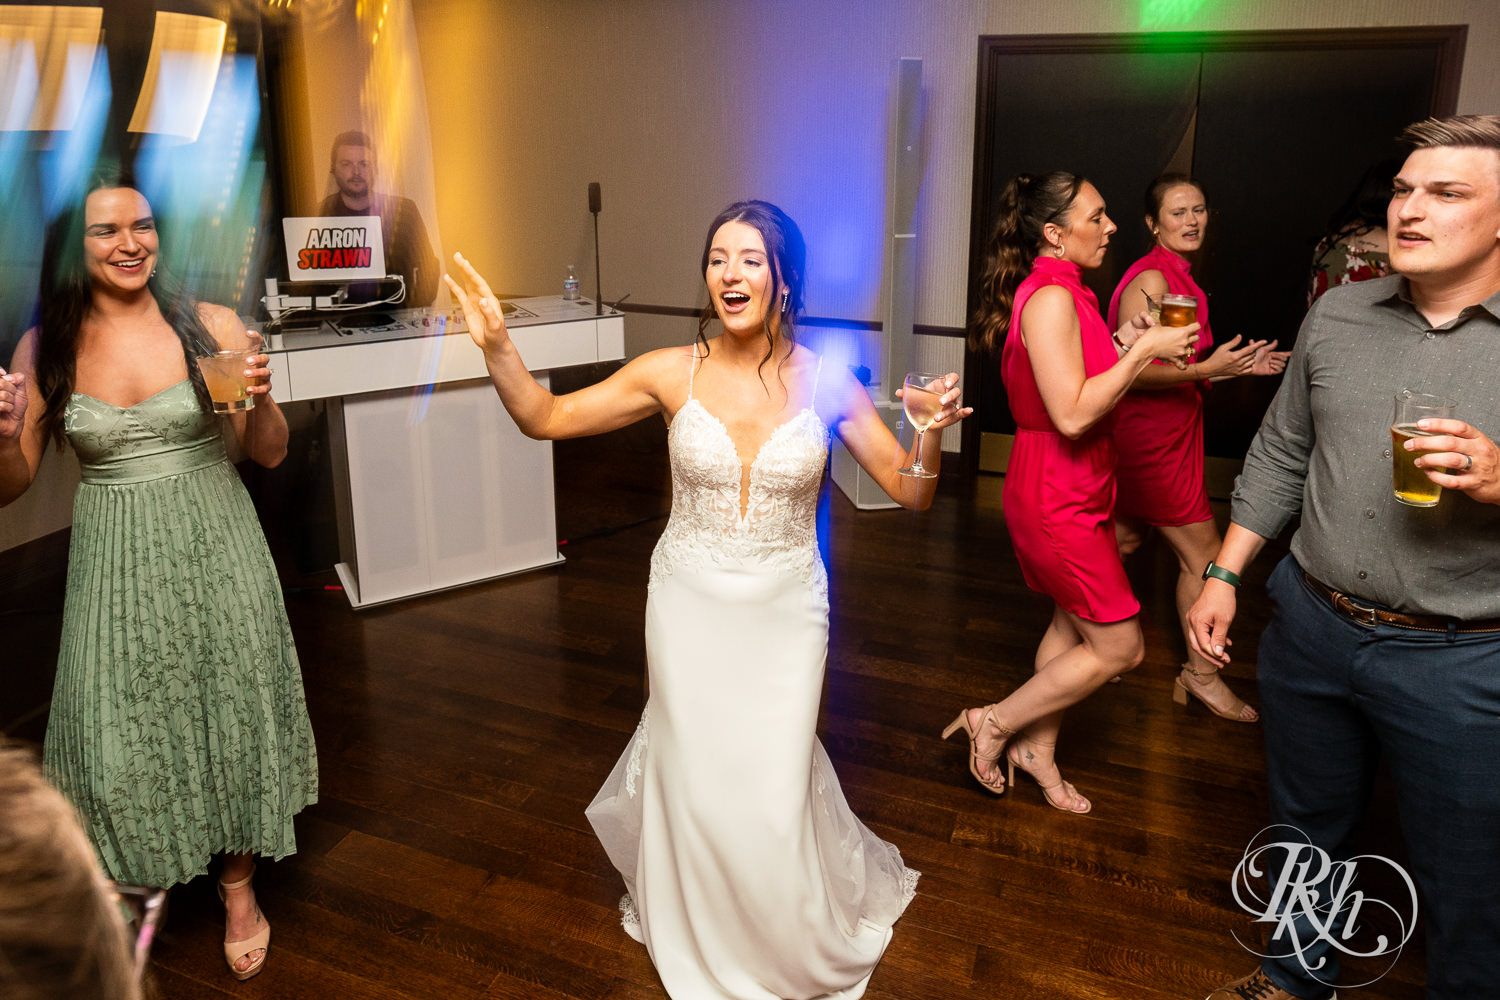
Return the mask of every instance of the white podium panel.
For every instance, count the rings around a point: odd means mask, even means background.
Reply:
[[[507,415],[488,380],[367,394],[339,401],[330,407],[342,560],[337,569],[352,605],[364,607],[562,562],[556,550],[556,527],[550,443],[525,438]]]
[[[378,326],[324,323],[318,329],[272,337],[268,348],[277,400],[330,399],[330,451],[334,466],[341,561],[336,568],[352,606],[364,607],[558,563],[551,444],[522,436],[501,404],[489,379],[482,354],[465,331],[462,317],[414,309],[381,316]],[[594,305],[539,297],[507,302],[507,325],[523,359],[544,386],[550,369],[624,358],[622,314],[594,316]]]

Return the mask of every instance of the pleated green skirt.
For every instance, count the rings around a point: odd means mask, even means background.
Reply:
[[[192,471],[141,482],[82,484],[76,495],[59,663],[44,751],[50,777],[78,808],[107,875],[120,882],[169,887],[204,873],[213,854],[242,851],[279,859],[296,851],[292,817],[317,799],[317,762],[301,676],[276,572],[251,500],[228,460]]]

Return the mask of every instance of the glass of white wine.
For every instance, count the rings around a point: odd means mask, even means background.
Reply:
[[[912,462],[909,467],[897,470],[899,474],[916,478],[935,478],[938,473],[925,469],[921,463],[921,447],[924,433],[937,418],[942,408],[941,398],[947,390],[945,375],[912,371],[905,376],[903,394],[905,418],[917,432]]]

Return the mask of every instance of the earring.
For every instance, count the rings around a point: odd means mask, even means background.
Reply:
[[[783,313],[787,311],[789,302],[789,289],[783,289],[782,297],[781,310]]]
[[[1054,257],[1060,259],[1064,257],[1065,253],[1065,249],[1063,244],[1060,240],[1059,243],[1054,247],[1053,252]]]

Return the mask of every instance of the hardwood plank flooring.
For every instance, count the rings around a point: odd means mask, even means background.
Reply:
[[[663,431],[651,423],[596,440],[558,443],[556,484],[565,566],[357,613],[322,587],[332,574],[297,574],[275,516],[267,524],[282,565],[321,759],[321,800],[298,818],[299,854],[261,867],[256,889],[276,932],[267,971],[244,985],[229,980],[219,955],[223,913],[208,879],[176,888],[151,966],[157,996],[171,1000],[224,997],[485,1000],[660,1000],[665,996],[645,951],[622,933],[616,907],[622,886],[588,827],[582,810],[617,759],[644,705],[643,615],[648,560],[670,498]],[[1047,807],[1031,781],[997,800],[969,779],[961,747],[936,735],[961,707],[999,698],[1025,680],[1051,604],[1024,586],[1005,534],[998,477],[944,482],[932,512],[858,512],[830,488],[824,529],[831,577],[831,640],[820,734],[855,811],[925,875],[868,990],[869,1000],[1197,998],[1253,965],[1232,934],[1256,941],[1257,930],[1231,899],[1229,875],[1266,815],[1260,727],[1218,721],[1195,704],[1182,711],[1168,697],[1182,645],[1170,605],[1175,563],[1154,540],[1132,560],[1131,576],[1146,605],[1147,662],[1068,713],[1058,762],[1094,805],[1093,814],[1074,818]],[[0,724],[22,739],[42,738],[60,625],[62,540],[49,538],[20,553],[4,598],[12,684]],[[1261,586],[1278,553],[1266,552],[1244,586],[1231,684],[1254,701],[1255,638],[1268,613]],[[1357,997],[1414,1000],[1422,991],[1420,934],[1388,974]],[[1385,781],[1364,833],[1371,850],[1401,858]]]

